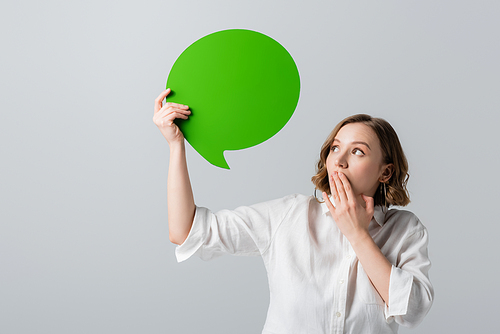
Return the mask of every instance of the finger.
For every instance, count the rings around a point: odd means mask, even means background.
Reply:
[[[176,112],[181,113],[186,115],[190,115],[191,114],[191,110],[182,108],[183,109],[179,108],[173,106],[165,108],[162,108],[157,114],[157,115],[164,116]]]
[[[340,174],[341,173],[334,172],[333,176],[337,190],[340,201],[347,201],[347,195],[346,195],[344,187],[341,180],[340,179],[338,174]]]
[[[326,192],[323,192],[322,195],[325,202],[329,210],[332,214],[335,213],[335,208],[333,204],[331,202]]]
[[[189,106],[181,104],[170,102],[168,102],[164,104],[158,112],[159,113],[169,109],[177,109],[188,110],[189,108]]]
[[[172,102],[169,102],[165,103],[165,106],[168,107],[173,107],[181,109],[189,109],[189,106],[177,103]]]
[[[157,112],[156,112],[154,116],[164,116],[170,114],[168,113],[177,112],[181,112],[185,114],[189,114],[192,112],[191,111],[188,106],[186,106],[178,104],[167,103]]]
[[[171,126],[174,122],[174,120],[178,118],[187,120],[190,116],[179,113],[175,112],[170,114],[165,117],[160,117],[154,118],[154,121],[157,126],[165,127],[166,126]]]
[[[163,115],[162,115],[156,118],[163,120],[170,120],[172,121],[176,119],[176,118],[180,118],[187,119],[189,116],[189,114],[186,114],[185,111],[179,112],[181,111],[174,111],[167,114]]]
[[[172,114],[171,114],[174,118],[175,119],[179,118],[184,119],[188,119],[189,116],[182,113],[177,112]]]
[[[352,190],[352,187],[349,181],[344,173],[338,173],[339,178],[341,182],[346,195],[347,201],[355,199],[355,196]]]
[[[154,123],[158,125],[160,121],[167,120],[168,118],[168,122],[164,124],[172,125],[172,122],[177,118],[188,119],[189,115],[190,116],[191,112],[190,110],[174,109],[172,110],[168,109],[166,110],[158,113],[154,115],[153,120]]]
[[[164,91],[155,99],[154,112],[157,113],[162,107],[162,101],[168,96],[171,91],[170,88],[169,88]]]
[[[332,197],[336,205],[340,202],[340,198],[338,192],[333,176],[333,175],[334,174],[330,175],[330,189]]]

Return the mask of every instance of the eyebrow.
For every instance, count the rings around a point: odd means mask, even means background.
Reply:
[[[371,150],[370,146],[365,142],[361,141],[355,141],[351,143],[354,144],[360,144],[365,145],[369,149]],[[334,142],[336,141],[340,143],[342,142],[336,138],[332,141]]]

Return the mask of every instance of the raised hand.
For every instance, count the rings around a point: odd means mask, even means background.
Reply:
[[[188,106],[180,104],[167,102],[163,106],[163,101],[169,94],[172,90],[168,89],[160,94],[155,101],[153,121],[158,127],[170,146],[173,143],[179,142],[184,140],[184,136],[178,127],[174,122],[175,118],[188,119],[188,117],[191,113]]]
[[[368,229],[369,224],[373,216],[374,210],[374,199],[363,194],[356,196],[353,191],[350,183],[346,176],[341,172],[333,172],[330,176],[330,189],[335,206],[331,202],[325,192],[323,192],[323,197],[328,208],[334,220],[341,231],[344,235],[351,243],[359,238],[369,236]]]

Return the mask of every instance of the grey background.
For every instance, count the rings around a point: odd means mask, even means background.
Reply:
[[[500,5],[498,1],[228,1],[5,1],[0,12],[1,43],[0,186],[0,333],[261,333],[269,299],[265,269],[260,258],[224,257],[207,263],[195,258],[178,265],[168,238],[166,196],[168,145],[152,122],[154,98],[163,90],[172,63],[188,45],[205,35],[222,29],[243,28],[264,32],[284,45],[296,60],[301,76],[302,89],[297,111],[282,131],[266,142],[250,149],[225,153],[231,171],[213,167],[188,146],[188,162],[197,204],[216,210],[260,202],[293,193],[312,194],[311,180],[320,146],[332,127],[345,116],[362,112],[388,119],[398,132],[410,164],[411,211],[417,214],[430,231],[431,278],[436,291],[435,303],[425,321],[416,330],[401,329],[400,333],[493,333],[500,289],[498,282],[498,196],[500,160],[498,150],[500,67],[499,29]]]

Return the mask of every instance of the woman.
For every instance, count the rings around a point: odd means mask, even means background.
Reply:
[[[214,214],[208,209],[195,206],[186,164],[184,137],[174,122],[175,118],[187,119],[190,114],[189,106],[173,103],[161,103],[170,92],[169,88],[156,98],[154,121],[170,145],[170,158],[168,180],[168,213],[170,240],[177,245],[176,254],[179,263],[195,254],[206,260],[227,253],[238,255],[261,255],[268,273],[271,298],[264,333],[396,333],[400,325],[411,327],[421,322],[430,308],[433,300],[433,289],[428,277],[430,265],[427,250],[428,237],[426,229],[414,214],[405,210],[387,209],[391,205],[405,206],[410,202],[406,188],[408,166],[396,133],[386,121],[365,115],[357,115],[347,118],[336,126],[323,145],[313,182],[318,190],[322,191],[324,203],[320,203],[313,196],[295,195],[230,211],[223,210]]]

